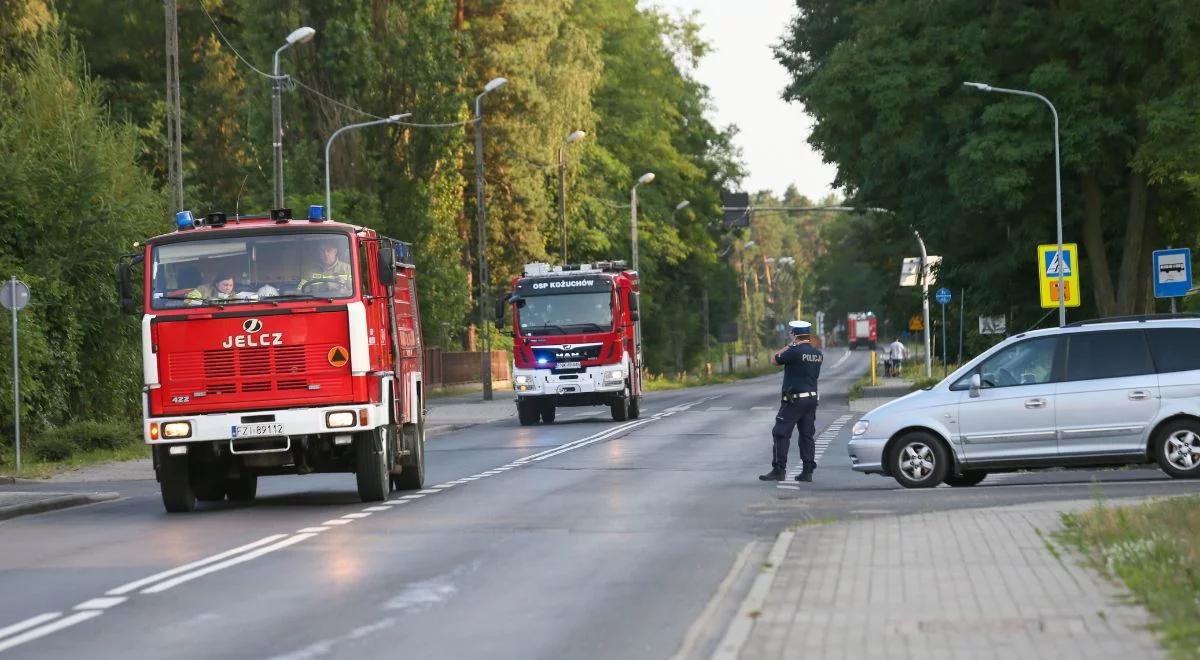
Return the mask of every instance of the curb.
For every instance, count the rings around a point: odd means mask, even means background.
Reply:
[[[0,521],[27,515],[31,515],[51,511],[118,499],[119,494],[115,492],[96,492],[98,493],[74,494],[66,494],[30,502],[4,506],[0,506]]]

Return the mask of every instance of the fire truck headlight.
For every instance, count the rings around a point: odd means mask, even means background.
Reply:
[[[625,374],[623,370],[614,370],[605,373],[605,380],[610,381],[623,381],[625,377]]]
[[[528,385],[532,384],[532,378],[527,375],[516,375],[513,380],[514,384],[519,385]]]
[[[185,438],[190,437],[192,432],[190,422],[184,421],[177,421],[175,422],[168,422],[161,425],[161,434],[164,439],[171,438]]]
[[[326,423],[329,428],[340,428],[353,427],[356,422],[356,414],[352,411],[335,411],[326,414]]]

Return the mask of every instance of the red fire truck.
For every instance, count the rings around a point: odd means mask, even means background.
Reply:
[[[553,423],[557,406],[609,405],[613,420],[622,421],[640,416],[642,350],[639,311],[639,274],[626,269],[623,261],[552,267],[542,262],[525,265],[523,277],[514,278],[512,295],[497,301],[496,326],[502,329],[505,305],[512,305],[514,349],[513,381],[520,424]]]
[[[270,216],[229,218],[218,212],[194,221],[190,212],[178,213],[176,231],[150,239],[138,254],[124,256],[117,266],[117,284],[123,310],[142,314],[144,439],[151,447],[164,505],[171,512],[193,510],[196,501],[253,500],[259,475],[354,472],[362,501],[384,500],[392,489],[420,489],[424,480],[424,409],[421,330],[411,246],[362,227],[322,220],[323,208],[314,205],[307,220],[293,220],[289,209],[274,210]],[[135,299],[132,272],[139,264],[144,270],[141,305]]]
[[[871,350],[875,350],[877,345],[877,319],[871,311],[863,313],[849,313],[848,318],[847,332],[849,349],[854,350],[859,347],[865,347]]]

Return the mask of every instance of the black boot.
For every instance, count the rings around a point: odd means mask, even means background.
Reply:
[[[800,482],[812,482],[813,470],[809,469],[804,469],[795,476],[795,481]]]
[[[782,469],[773,469],[771,471],[758,477],[762,481],[783,481],[786,477],[786,472]]]

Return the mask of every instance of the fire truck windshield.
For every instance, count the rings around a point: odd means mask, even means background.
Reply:
[[[610,292],[582,292],[531,296],[525,298],[517,313],[521,334],[529,336],[608,331],[614,326]]]
[[[319,299],[346,298],[354,293],[349,236],[342,234],[310,232],[291,232],[271,235],[229,235],[206,237],[154,246],[151,267],[151,309],[160,309],[196,306],[217,306],[253,302],[275,302],[310,298]]]

